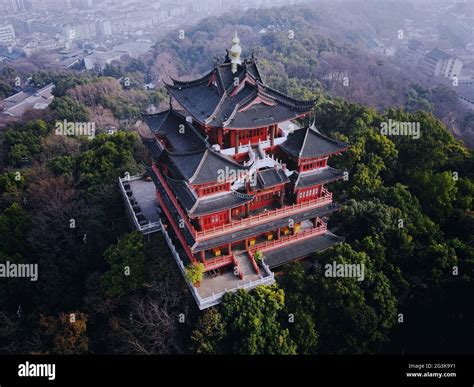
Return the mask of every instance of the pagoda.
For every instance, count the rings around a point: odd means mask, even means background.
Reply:
[[[212,69],[200,78],[190,81],[172,79],[165,86],[170,96],[170,108],[164,111],[144,117],[152,136],[143,140],[153,160],[148,172],[156,187],[156,197],[167,232],[171,234],[186,265],[201,263],[205,266],[205,276],[200,287],[208,291],[201,297],[215,296],[217,291],[233,289],[263,278],[269,270],[328,247],[342,240],[327,229],[327,217],[338,208],[325,185],[343,177],[343,172],[328,166],[328,159],[347,150],[348,145],[326,137],[312,125],[301,127],[294,120],[308,117],[316,102],[293,99],[266,84],[254,57],[242,60],[240,42],[236,34],[225,58],[216,60]],[[233,277],[237,282],[233,285],[225,284],[224,289],[218,289],[220,281]],[[254,259],[256,251],[263,261]],[[206,279],[210,281],[207,289]]]

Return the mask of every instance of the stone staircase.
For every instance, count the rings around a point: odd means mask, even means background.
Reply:
[[[250,260],[250,258],[247,252],[245,251],[240,251],[236,252],[234,251],[233,253],[236,260],[243,275],[244,280],[246,276],[252,274],[256,274],[255,270]]]

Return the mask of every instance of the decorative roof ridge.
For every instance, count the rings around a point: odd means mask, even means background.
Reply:
[[[169,78],[173,81],[173,85],[188,86],[192,86],[206,82],[211,74],[215,71],[214,70],[210,70],[201,77],[193,80],[187,81],[180,80],[173,78],[170,74]]]
[[[161,114],[165,113],[169,113],[170,109],[165,109],[167,110],[163,110],[159,112],[153,113],[144,113],[143,116],[144,118],[151,117],[155,117]]]
[[[277,102],[277,101],[261,91],[261,90],[258,86],[256,89],[256,93],[254,96],[253,93],[241,101],[238,105],[239,105],[239,109],[242,109],[246,107],[250,104],[257,98],[259,98],[265,102],[270,104],[273,103]],[[253,98],[248,98],[251,97]]]
[[[219,101],[214,110],[208,118],[204,120],[205,125],[213,120],[214,120],[218,112],[222,106],[227,97],[227,93],[224,89],[224,91]]]
[[[255,99],[258,95],[258,90],[257,88],[256,90],[254,85],[250,85],[252,88],[253,86],[255,90],[250,94],[237,103],[236,103],[232,112],[228,118],[224,121],[222,122],[223,126],[227,126],[232,120],[240,109],[244,107]]]
[[[239,167],[240,169],[244,169],[249,170],[250,168],[249,166],[245,166],[240,164],[231,158],[219,152],[215,151],[211,148],[208,148],[209,151],[216,156],[227,162]]]
[[[324,139],[340,146],[348,147],[349,145],[347,143],[330,138],[320,132],[316,127],[313,121],[313,123],[312,125],[307,127],[307,128],[320,137]]]
[[[191,195],[194,200],[194,204],[193,205],[190,209],[186,209],[188,213],[192,213],[193,210],[199,198],[197,196],[195,192],[189,185],[185,180],[181,180],[175,179],[170,177],[165,174],[163,174],[163,175],[167,181],[168,182],[172,184],[170,185],[177,184],[178,184],[184,187]],[[183,203],[182,202],[183,207],[185,207]]]
[[[220,95],[224,94],[225,93],[225,89],[221,73],[220,72],[220,68],[217,63],[216,65],[215,63],[214,73],[217,73],[218,83],[219,84],[218,88]]]
[[[173,157],[181,157],[188,156],[196,154],[205,152],[205,151],[210,148],[205,147],[207,148],[203,148],[187,152],[174,152],[167,149],[165,149],[166,152]]]
[[[311,100],[299,100],[289,96],[259,81],[259,82],[264,89],[272,92],[291,101],[296,105],[304,107],[311,105],[315,106],[314,105],[317,101],[317,99]]]
[[[304,137],[299,153],[298,152],[298,157],[301,157],[303,151],[308,137],[308,132],[309,134],[310,129],[311,128],[307,127],[303,129],[306,130],[306,134],[305,132]]]
[[[199,173],[208,157],[211,155],[215,156],[226,162],[231,164],[239,168],[240,169],[248,170],[249,168],[238,163],[230,158],[227,157],[218,152],[215,151],[211,148],[207,148],[206,147],[205,152],[192,176],[189,178],[189,182],[193,183],[193,181]]]
[[[222,122],[222,124],[224,127],[230,124],[230,123],[237,113],[238,111],[241,107],[241,103],[243,101],[240,101],[240,102],[235,104],[234,108],[230,115],[226,120]],[[249,98],[250,96],[250,95],[245,98],[244,99],[244,100]]]
[[[243,71],[240,74],[238,78],[239,78],[239,83],[236,87],[233,81],[231,84],[226,90],[229,94],[239,87],[242,81],[244,81],[247,76],[249,77],[256,83],[259,81],[249,72],[247,67],[245,67]]]
[[[193,182],[193,181],[199,173],[202,168],[205,159],[206,160],[208,158],[209,154],[209,148],[207,148],[196,169],[195,170],[193,175],[189,178],[189,182]]]
[[[258,66],[257,61],[254,55],[254,53],[252,53],[252,62],[255,66],[255,68],[259,77],[264,85],[266,85],[264,79],[263,75],[262,75]]]

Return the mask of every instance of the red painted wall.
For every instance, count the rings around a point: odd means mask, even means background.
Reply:
[[[316,198],[320,196],[321,190],[322,185],[317,185],[319,186],[302,189],[298,189],[296,193],[296,202],[298,203],[302,203],[307,202]]]
[[[274,202],[276,195],[273,193],[265,193],[256,197],[250,204],[250,210],[252,210],[260,208],[271,204]]]
[[[327,158],[323,158],[321,159],[311,159],[303,161],[300,162],[299,168],[299,172],[304,172],[320,168],[326,167],[327,165]]]
[[[217,184],[213,184],[215,183],[204,185],[194,186],[194,188],[199,198],[200,197],[207,196],[215,194],[220,192],[229,191],[230,189],[230,183],[228,182],[229,183]]]
[[[264,127],[262,128],[242,130],[238,130],[239,135],[238,144],[237,143],[237,130],[230,130],[231,142],[231,148],[241,144],[244,145],[248,144],[249,142],[253,144],[258,143],[258,140],[265,141],[267,137],[268,127]]]
[[[229,219],[229,212],[230,211],[227,210],[213,214],[200,217],[199,222],[201,226],[202,230],[210,229],[214,227],[219,226],[223,224],[228,223]]]

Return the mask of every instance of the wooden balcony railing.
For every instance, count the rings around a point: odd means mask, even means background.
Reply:
[[[243,273],[240,268],[238,262],[233,254],[232,257],[235,269],[237,269],[237,274],[242,281],[243,278]]]
[[[234,259],[233,254],[229,254],[224,256],[218,257],[208,260],[204,263],[205,267],[205,271],[208,271],[216,269],[233,263]]]
[[[254,253],[249,249],[248,248],[247,252],[251,263],[254,269],[258,275],[260,274],[260,270],[258,266],[258,265],[255,260]]]
[[[306,202],[289,205],[276,209],[249,216],[243,219],[237,220],[218,226],[201,231],[197,231],[190,222],[188,217],[175,197],[161,173],[154,164],[153,169],[165,191],[183,220],[187,228],[197,242],[214,237],[223,233],[235,231],[260,224],[282,216],[283,215],[287,216],[293,214],[306,210],[314,209],[323,205],[332,203],[332,193],[323,188],[323,196]]]
[[[196,232],[197,240],[207,239],[226,231],[236,231],[240,229],[246,228],[251,225],[254,226],[272,219],[280,217],[282,215],[292,215],[290,214],[301,212],[301,210],[307,210],[319,207],[325,204],[330,204],[332,201],[332,194],[326,190],[324,196],[302,203],[290,205],[277,209],[268,211],[239,220],[234,221],[202,231]]]
[[[253,255],[257,250],[263,251],[267,251],[280,246],[281,245],[303,240],[315,235],[320,235],[325,233],[327,229],[327,225],[321,221],[319,226],[309,229],[301,231],[294,235],[284,236],[279,239],[275,239],[271,241],[266,241],[255,245],[250,247],[249,250]]]

